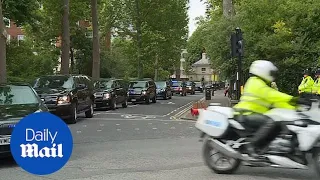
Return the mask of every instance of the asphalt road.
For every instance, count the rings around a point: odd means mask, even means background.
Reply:
[[[174,120],[169,118],[174,115],[186,107],[189,102],[199,99],[203,96],[198,94],[193,96],[181,97],[176,96],[171,100],[160,100],[155,104],[130,106],[125,109],[120,108],[115,111],[96,111],[96,115],[91,119],[83,119],[76,124],[70,125],[74,138],[74,150],[71,159],[65,167],[58,172],[52,175],[44,177],[38,177],[25,172],[14,164],[12,160],[8,159],[1,160],[0,167],[0,180],[33,180],[44,179],[65,180],[69,179],[90,180],[167,180],[209,180],[213,179],[218,180],[269,180],[273,179],[282,180],[313,180],[313,171],[288,170],[267,168],[258,168],[242,167],[235,175],[218,175],[213,173],[205,166],[201,157],[201,147],[202,143],[198,141],[199,132],[194,127],[194,122],[190,121]]]

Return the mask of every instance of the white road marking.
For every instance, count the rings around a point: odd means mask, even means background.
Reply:
[[[117,131],[121,131],[121,129],[117,129]]]
[[[81,133],[81,131],[77,131],[77,133]]]
[[[157,128],[152,128],[153,130],[157,130]]]
[[[163,123],[167,125],[169,123]]]
[[[87,125],[83,125],[83,127],[87,127]]]
[[[116,124],[116,126],[119,126],[121,124]]]
[[[96,120],[97,121],[152,121],[169,122],[184,122],[193,123],[194,125],[195,121],[185,120],[180,119],[172,121],[174,120],[170,119],[131,119],[115,118],[91,118],[90,121]],[[74,125],[69,126],[71,127]]]
[[[97,130],[97,132],[101,132],[103,130],[98,129],[100,130]]]
[[[139,131],[139,128],[135,128],[135,130]]]

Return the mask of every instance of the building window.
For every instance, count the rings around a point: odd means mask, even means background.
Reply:
[[[18,37],[18,41],[23,41],[24,39],[24,35],[18,35],[17,39]]]
[[[202,68],[201,71],[206,71],[206,68]]]
[[[4,18],[4,22],[6,27],[9,28],[10,28],[10,19],[6,18]]]

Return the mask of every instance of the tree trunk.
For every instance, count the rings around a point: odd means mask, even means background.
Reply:
[[[157,53],[155,61],[155,74],[154,81],[158,81],[158,66],[159,68],[158,63],[158,58],[159,58]]]
[[[93,80],[96,80],[100,78],[100,52],[99,35],[98,16],[97,4],[97,0],[91,0],[91,7],[92,19],[93,37],[93,50],[92,59],[93,57],[92,63],[93,61],[92,68],[92,76]]]
[[[6,71],[6,42],[7,36],[5,28],[5,25],[3,20],[3,16],[2,1],[0,1],[0,85],[1,83],[5,83],[7,82]]]
[[[234,14],[235,13],[234,10],[232,0],[223,0],[223,15],[227,18],[231,18]]]
[[[106,47],[109,51],[111,48],[111,27],[110,30],[109,28],[105,38],[106,42]]]
[[[62,46],[61,65],[61,74],[69,74],[69,70],[70,52],[70,37],[69,18],[69,0],[63,0],[63,13],[62,30],[63,28],[62,37]]]
[[[142,46],[141,35],[141,27],[140,10],[140,4],[139,0],[135,0],[136,8],[137,18],[136,22],[137,21],[136,25],[137,35],[138,51],[138,78],[142,78],[142,74],[143,64],[141,62],[141,50]]]

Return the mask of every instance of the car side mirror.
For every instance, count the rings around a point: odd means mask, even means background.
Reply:
[[[85,89],[86,87],[86,85],[84,84],[78,84],[77,89]]]

